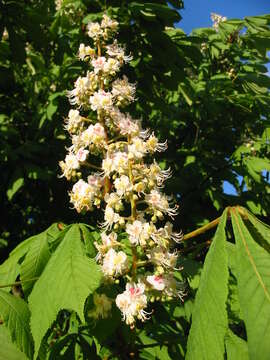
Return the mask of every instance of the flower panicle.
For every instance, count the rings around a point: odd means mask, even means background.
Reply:
[[[163,227],[161,224],[167,216],[174,218],[178,212],[178,206],[173,203],[172,199],[161,191],[165,181],[173,175],[170,169],[163,170],[152,156],[167,149],[167,141],[159,142],[155,134],[148,129],[143,129],[141,120],[133,119],[131,115],[123,111],[124,107],[136,101],[136,84],[130,83],[126,75],[117,78],[122,66],[132,60],[132,55],[125,55],[125,47],[120,45],[114,37],[118,31],[118,22],[104,15],[100,23],[96,22],[88,23],[87,34],[91,39],[89,44],[80,44],[77,56],[90,66],[85,76],[79,76],[74,84],[74,88],[68,92],[69,102],[76,108],[70,110],[65,121],[65,130],[70,134],[72,143],[64,160],[60,162],[62,175],[75,183],[69,193],[72,206],[80,213],[102,208],[105,217],[100,225],[102,231],[100,240],[94,242],[97,252],[96,261],[100,264],[106,283],[112,283],[120,278],[126,280],[126,289],[116,296],[115,303],[122,313],[123,320],[132,328],[137,320],[146,321],[152,314],[146,309],[151,298],[158,298],[160,292],[168,298],[179,297],[179,284],[174,278],[174,270],[180,270],[177,266],[178,252],[172,250],[173,244],[181,242],[182,234],[173,231],[173,225],[167,221]],[[95,318],[106,317],[111,310],[111,302],[103,295],[96,295],[93,300],[97,309],[90,313]],[[145,268],[138,265],[145,262]]]

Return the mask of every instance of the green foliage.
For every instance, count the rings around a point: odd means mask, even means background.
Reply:
[[[249,232],[239,214],[232,210],[232,221],[235,235],[237,250],[237,274],[239,298],[247,331],[249,354],[251,359],[259,358],[262,359],[267,359],[270,351],[269,325],[270,303],[270,277],[268,265],[270,260],[270,256],[268,252],[256,242],[256,238],[254,239]]]
[[[31,358],[33,353],[33,342],[31,334],[29,325],[30,313],[27,304],[23,300],[5,292],[0,289],[0,313],[1,319],[4,325],[9,331],[12,341],[15,342],[19,349],[27,355],[27,357]]]
[[[24,353],[19,350],[12,342],[8,331],[4,326],[0,326],[0,339],[1,343],[0,352],[0,359],[24,360],[28,360]]]
[[[35,343],[35,358],[41,359],[68,358],[102,358],[106,356],[123,359],[133,353],[141,359],[223,359],[225,355],[229,360],[267,358],[269,351],[269,338],[267,328],[269,321],[269,286],[268,282],[269,244],[269,226],[261,222],[245,209],[240,207],[233,207],[225,210],[221,218],[203,265],[194,260],[188,255],[180,260],[180,264],[184,266],[183,272],[177,276],[188,283],[187,294],[182,305],[175,301],[151,305],[154,311],[150,320],[135,330],[129,330],[121,320],[119,312],[113,307],[111,317],[96,321],[91,316],[93,305],[92,296],[95,291],[105,293],[112,298],[116,295],[114,287],[101,284],[101,271],[93,258],[95,253],[91,243],[97,239],[98,233],[90,226],[83,224],[77,224],[65,227],[54,224],[44,232],[29,239],[13,250],[10,257],[19,266],[18,275],[22,281],[21,291],[28,295],[29,309],[26,302],[0,289],[0,320],[8,331],[0,335],[7,337],[6,351],[15,351],[14,344],[31,359],[33,348]],[[215,226],[210,224],[197,231],[197,236],[203,237],[205,232]],[[31,278],[34,273],[37,277],[34,286],[32,280],[28,282],[26,270]],[[203,248],[198,240],[199,250]],[[231,218],[233,227],[228,223]]]
[[[248,360],[249,358],[247,343],[243,340],[234,334],[233,332],[229,331],[228,335],[226,339],[226,344],[227,358],[231,360]]]
[[[37,355],[43,337],[48,329],[56,319],[58,312],[64,309],[76,311],[83,322],[84,320],[84,304],[87,296],[95,290],[98,286],[102,275],[100,270],[94,261],[87,258],[85,251],[81,243],[80,231],[78,225],[73,225],[67,232],[61,243],[54,253],[43,272],[40,278],[36,283],[29,298],[29,304],[32,315],[31,318],[31,328],[35,343],[35,351]],[[39,307],[42,302],[42,308]]]
[[[32,288],[34,284],[35,280],[31,281],[28,280],[38,277],[41,274],[48,261],[50,257],[50,253],[49,248],[47,237],[47,232],[45,231],[39,235],[31,245],[23,262],[21,266],[21,279],[23,283],[23,291],[26,296]]]
[[[209,251],[206,257],[203,269],[192,315],[192,324],[188,340],[186,359],[221,359],[224,355],[224,338],[227,330],[228,324],[226,309],[226,301],[228,293],[228,262],[227,258],[225,229],[227,217],[227,212],[225,211],[218,226],[216,233]]]

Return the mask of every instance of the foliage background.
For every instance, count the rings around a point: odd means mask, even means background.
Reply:
[[[47,228],[54,222],[85,222],[95,226],[98,219],[97,213],[82,217],[69,208],[67,181],[57,178],[60,173],[58,162],[63,159],[68,140],[63,129],[63,123],[69,108],[66,93],[85,66],[75,57],[80,42],[85,41],[85,24],[100,18],[105,9],[120,22],[119,41],[125,44],[134,57],[130,68],[124,69],[131,81],[136,81],[138,102],[128,110],[135,116],[142,117],[144,126],[152,128],[162,140],[168,139],[168,151],[158,159],[164,167],[171,166],[174,175],[166,187],[166,192],[173,195],[180,205],[180,213],[176,221],[177,227],[186,233],[218,217],[227,206],[241,205],[249,209],[263,221],[268,222],[270,200],[269,196],[270,106],[269,90],[270,82],[265,64],[269,61],[266,54],[270,47],[270,16],[247,17],[243,20],[228,21],[221,25],[218,33],[209,28],[195,30],[188,36],[179,28],[174,30],[173,25],[180,21],[179,9],[184,5],[181,1],[131,1],[63,0],[61,9],[57,10],[53,0],[12,1],[2,0],[0,6],[2,39],[0,45],[0,125],[1,129],[0,150],[1,167],[0,171],[1,253],[4,260],[10,250],[24,239]],[[207,234],[182,245],[184,272],[190,279],[190,293],[192,297],[198,285],[198,273],[210,243],[213,233]],[[167,322],[159,341],[166,342],[166,334],[170,339],[177,330],[173,327],[164,309],[160,305],[154,323]],[[187,335],[190,327],[190,309],[188,300],[183,311],[178,309],[182,333]],[[237,189],[237,196],[223,193],[223,181],[229,181]],[[245,329],[242,322],[237,320],[236,333],[245,339]],[[181,350],[181,357],[186,352],[186,340],[182,339]]]

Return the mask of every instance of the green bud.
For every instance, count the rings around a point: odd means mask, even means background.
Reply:
[[[154,215],[151,217],[151,221],[154,223],[158,222],[157,221],[157,219],[156,215]]]

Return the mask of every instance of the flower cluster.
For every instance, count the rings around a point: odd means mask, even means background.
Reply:
[[[87,28],[88,34],[92,41],[90,45],[80,44],[78,58],[88,63],[90,68],[85,77],[80,77],[75,81],[74,89],[68,92],[70,103],[77,108],[69,111],[65,127],[71,136],[72,144],[64,161],[59,163],[64,177],[75,182],[70,193],[70,201],[78,212],[91,211],[96,207],[104,209],[104,220],[101,225],[102,229],[100,241],[94,243],[98,251],[96,260],[100,263],[106,283],[112,283],[120,277],[126,280],[126,291],[117,295],[115,302],[127,324],[133,327],[137,318],[144,321],[151,315],[146,310],[150,299],[161,298],[182,297],[180,285],[174,278],[174,272],[178,270],[177,263],[178,254],[173,249],[175,243],[182,239],[181,233],[174,232],[172,224],[163,220],[167,217],[174,218],[177,213],[177,208],[170,197],[162,193],[163,184],[171,175],[170,169],[163,170],[156,161],[151,159],[154,153],[166,150],[167,142],[160,143],[155,135],[148,130],[142,129],[141,121],[133,118],[129,113],[124,113],[122,108],[135,100],[135,84],[130,83],[127,77],[115,78],[123,64],[128,63],[133,58],[125,53],[125,48],[119,45],[116,40],[108,44],[117,32],[118,23],[105,15],[100,23],[90,23]],[[95,314],[96,317],[102,316],[110,310],[109,302],[96,295],[94,302],[99,308]]]
[[[211,13],[211,19],[213,23],[213,25],[212,25],[215,30],[218,31],[219,25],[222,21],[223,22],[227,20],[227,17],[222,17],[224,16],[215,13]]]

